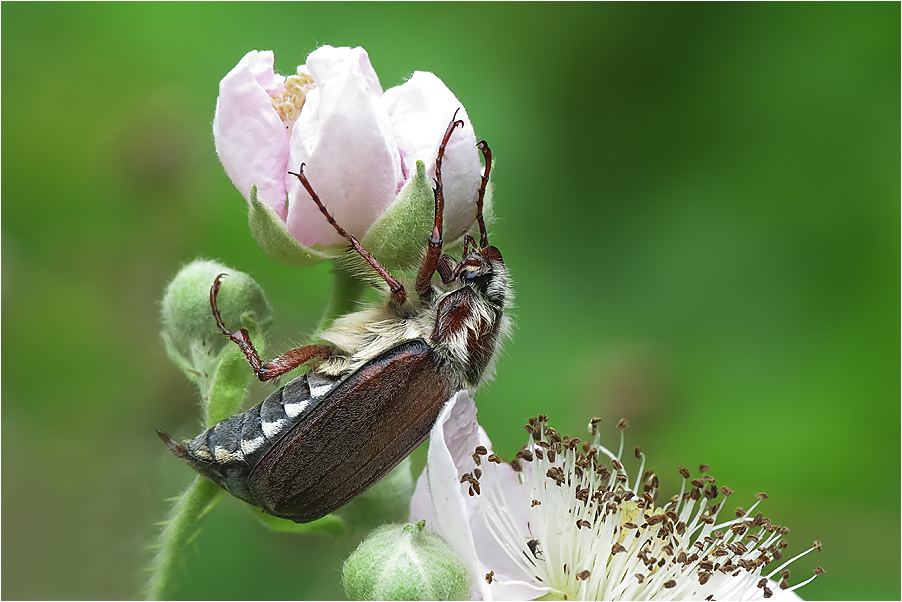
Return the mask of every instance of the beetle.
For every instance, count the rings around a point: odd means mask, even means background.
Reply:
[[[222,320],[216,301],[223,275],[216,277],[210,291],[211,310],[220,331],[241,348],[259,380],[269,381],[305,364],[308,370],[247,411],[228,418],[190,440],[179,442],[160,430],[159,437],[178,458],[237,497],[274,516],[304,524],[327,515],[368,489],[425,441],[444,404],[459,390],[474,390],[492,370],[501,341],[510,331],[511,282],[500,251],[489,243],[482,207],[493,158],[485,140],[477,144],[486,164],[476,196],[476,215],[480,236],[479,244],[467,233],[460,261],[443,254],[442,226],[444,206],[441,169],[446,146],[455,128],[463,125],[454,113],[437,150],[433,195],[435,203],[434,225],[415,279],[413,295],[333,219],[305,177],[302,163],[296,175],[324,217],[389,287],[387,302],[340,317],[318,337],[326,342],[295,349],[263,364],[245,329],[230,331]]]

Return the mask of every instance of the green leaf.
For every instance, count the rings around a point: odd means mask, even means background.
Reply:
[[[284,223],[274,211],[258,199],[255,186],[251,191],[251,203],[248,217],[250,230],[253,237],[262,250],[274,261],[294,267],[301,267],[313,265],[322,261],[333,258],[342,254],[346,247],[342,245],[334,245],[323,247],[318,245],[312,248],[301,244],[290,233]]]

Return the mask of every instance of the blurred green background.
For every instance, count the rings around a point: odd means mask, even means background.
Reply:
[[[508,457],[524,442],[523,420],[546,412],[560,431],[581,436],[590,415],[631,420],[627,443],[641,445],[668,489],[679,485],[676,466],[708,463],[742,506],[762,489],[771,495],[764,512],[791,529],[789,553],[801,552],[817,537],[825,548],[792,566],[797,581],[821,563],[829,572],[800,592],[807,599],[899,599],[900,8],[898,4],[389,5],[385,4],[2,4],[3,163],[2,276],[3,353],[2,594],[4,598],[130,598],[140,595],[151,542],[170,498],[193,477],[160,443],[153,429],[193,436],[197,422],[196,393],[166,357],[159,336],[159,299],[180,265],[200,255],[220,260],[257,278],[276,310],[269,351],[286,349],[310,334],[330,294],[329,266],[298,270],[270,263],[248,235],[245,203],[225,176],[212,147],[211,124],[218,82],[249,49],[275,49],[277,70],[290,73],[317,44],[365,46],[386,89],[418,69],[436,72],[456,94],[496,154],[496,223],[492,235],[517,281],[516,335],[505,350],[496,379],[479,396],[481,422]],[[225,500],[208,515],[172,594],[178,598],[340,598],[339,566],[356,542],[267,532],[234,499]]]

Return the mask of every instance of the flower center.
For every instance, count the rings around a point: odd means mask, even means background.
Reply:
[[[283,89],[270,95],[273,108],[277,111],[282,122],[288,124],[293,123],[298,117],[305,103],[307,94],[315,85],[311,75],[303,71],[298,67],[296,75],[288,76],[285,80]]]
[[[782,574],[781,587],[787,588],[785,563],[763,578],[761,569],[773,560],[780,560],[786,543],[779,538],[789,531],[758,515],[748,516],[767,495],[761,494],[748,512],[737,508],[736,518],[716,524],[723,500],[713,503],[719,494],[727,497],[733,492],[726,487],[717,488],[714,478],[705,474],[709,467],[702,465],[700,478],[692,479],[686,467],[679,470],[684,479],[682,491],[660,507],[656,505],[658,479],[652,471],[644,471],[645,458],[638,447],[634,452],[640,463],[637,477],[631,480],[622,463],[623,437],[616,455],[600,444],[594,421],[589,427],[595,438],[593,445],[560,435],[545,424],[548,417],[540,416],[526,427],[532,438],[511,463],[521,487],[511,487],[511,473],[498,457],[480,446],[472,456],[480,467],[462,478],[480,498],[479,508],[489,533],[519,570],[517,575],[507,576],[510,582],[527,581],[569,599],[743,599],[750,595],[771,597],[768,579]],[[500,567],[489,566],[493,571],[486,581],[502,580]]]

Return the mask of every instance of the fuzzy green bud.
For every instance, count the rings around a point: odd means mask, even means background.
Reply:
[[[218,275],[224,274],[217,299],[217,304],[226,327],[233,330],[243,327],[256,330],[270,320],[271,310],[259,285],[247,275],[209,260],[196,260],[183,268],[168,286],[162,304],[163,337],[169,356],[200,389],[202,397],[206,398],[209,394],[216,372],[225,359],[224,355],[238,348],[219,330],[211,310],[210,299],[211,286]],[[254,342],[259,352],[262,348],[263,341],[258,337]]]
[[[385,525],[372,532],[349,557],[343,566],[343,583],[348,597],[353,600],[466,600],[470,598],[472,582],[466,568],[444,540],[436,534],[425,529],[425,520],[418,523],[403,525]]]

